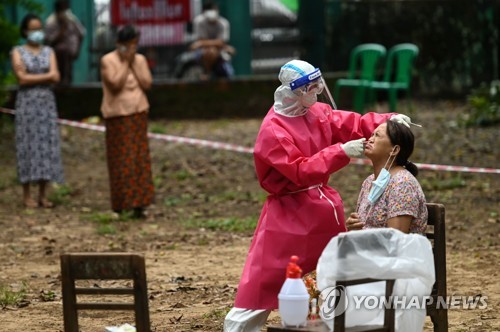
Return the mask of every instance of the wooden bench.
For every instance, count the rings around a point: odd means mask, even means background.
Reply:
[[[150,325],[145,267],[144,257],[142,255],[126,253],[72,253],[72,254],[61,254],[62,293],[64,322],[64,332],[79,332],[78,315],[78,310],[130,310],[135,312],[136,332],[150,332]],[[133,286],[120,288],[98,287],[85,288],[75,286],[75,280],[133,280]],[[108,303],[89,302],[85,303],[77,302],[77,295],[114,295],[128,295],[134,298],[133,303],[114,302]]]
[[[436,280],[431,293],[432,302],[427,305],[427,315],[430,316],[433,323],[435,332],[441,332],[448,331],[448,315],[446,303],[441,302],[446,299],[447,294],[446,277],[446,248],[445,225],[445,209],[443,204],[427,203],[428,215],[428,225],[425,236],[431,241],[433,250]],[[345,329],[345,312],[334,319],[335,331],[341,332],[348,331],[352,332],[357,331],[394,331],[394,309],[386,309],[384,317],[384,326],[363,326]],[[298,329],[288,328],[280,326],[270,326],[267,330],[276,332],[281,331],[324,331],[324,326],[308,322],[308,326]],[[345,286],[380,281],[373,279],[363,279],[361,280],[347,281],[337,282],[337,284]],[[392,292],[393,281],[387,279],[386,293],[386,297],[390,296]],[[438,298],[443,299],[439,302]]]

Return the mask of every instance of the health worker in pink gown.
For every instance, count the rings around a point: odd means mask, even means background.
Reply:
[[[349,164],[350,158],[362,156],[365,141],[377,127],[391,117],[397,121],[410,121],[409,117],[399,114],[386,114],[368,113],[363,116],[357,113],[337,110],[319,69],[304,61],[292,60],[282,67],[279,74],[280,85],[275,92],[273,106],[263,120],[254,148],[255,167],[260,184],[269,194],[264,205],[248,254],[238,289],[234,307],[225,318],[224,331],[258,331],[264,325],[271,310],[278,308],[278,293],[285,280],[285,271],[291,255],[299,255],[298,263],[305,273],[314,270],[321,253],[332,237],[346,230],[342,200],[338,192],[328,185],[329,176]]]

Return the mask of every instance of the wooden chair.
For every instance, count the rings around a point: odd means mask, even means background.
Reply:
[[[426,311],[433,323],[435,332],[443,332],[448,331],[448,315],[446,303],[442,302],[447,297],[446,270],[446,248],[445,225],[445,209],[443,204],[427,203],[428,217],[428,226],[426,232],[426,236],[431,242],[433,249],[435,272],[435,283],[432,290],[431,295],[433,302],[427,305]],[[369,331],[394,331],[394,310],[390,311],[386,309],[384,317],[384,326],[376,327],[372,326],[354,327],[350,329],[345,327],[345,312],[337,316],[334,321],[334,330],[341,332],[348,331],[352,332]],[[309,322],[307,327],[299,328],[298,329],[275,326],[268,327],[268,331],[324,331],[325,327],[317,324],[309,326]],[[345,287],[358,284],[380,281],[375,279],[362,279],[351,281],[338,281],[337,284]],[[386,280],[386,298],[391,295],[394,283],[394,280]]]
[[[395,308],[391,305],[385,308],[384,313],[384,321],[383,325],[363,326],[355,326],[351,328],[345,328],[345,312],[343,312],[334,318],[334,331],[347,332],[394,332],[395,330]],[[383,281],[387,282],[386,283],[385,297],[388,304],[391,298],[395,281],[396,280],[363,279],[358,279],[360,280],[337,281],[336,285],[345,287],[349,286],[369,283]],[[340,303],[345,303],[341,298]],[[345,291],[342,296],[346,297]],[[336,310],[341,308],[336,307]]]
[[[122,253],[72,253],[72,254],[61,254],[62,293],[64,320],[64,332],[78,332],[78,310],[134,310],[136,327],[138,332],[150,332],[150,326],[144,257],[138,254]],[[77,295],[133,295],[134,303],[83,303],[77,302]],[[84,288],[75,286],[75,280],[133,280],[133,287],[115,288]]]
[[[373,325],[357,326],[349,328],[345,328],[345,312],[336,315],[334,319],[334,332],[395,332],[395,309],[391,306],[387,306],[384,313],[384,325]],[[306,327],[285,327],[277,325],[269,326],[267,330],[269,332],[282,332],[286,331],[290,332],[294,331],[311,332],[326,332],[330,331],[327,326],[319,320],[308,321]],[[386,290],[385,295],[386,301],[390,301],[395,280],[363,279],[357,279],[359,280],[337,281],[335,286],[341,286],[345,287],[350,286],[375,282],[384,281],[386,282]],[[340,299],[339,303],[345,303],[346,295],[344,291],[341,295],[344,299]],[[342,309],[339,305],[334,309],[342,311]]]
[[[428,225],[426,233],[427,238],[431,241],[433,247],[435,271],[436,280],[431,293],[433,302],[427,305],[427,315],[430,316],[433,323],[435,332],[448,331],[448,315],[446,303],[442,302],[446,299],[447,294],[446,271],[446,248],[445,225],[445,209],[443,204],[427,203],[428,215]]]
[[[445,225],[445,209],[443,204],[427,203],[428,217],[428,226],[426,232],[426,236],[431,242],[433,248],[435,271],[435,283],[432,290],[431,295],[433,302],[427,305],[427,315],[430,316],[433,323],[435,332],[441,332],[448,331],[448,315],[446,303],[444,301],[447,295],[446,274],[446,248]],[[344,313],[335,318],[335,331],[394,331],[394,311],[390,312],[386,309],[384,319],[384,326],[377,329],[377,327],[365,327],[361,330],[344,329]],[[362,280],[337,282],[337,285],[347,286],[369,282],[380,281],[371,279],[364,279]],[[386,298],[392,294],[392,287],[395,281],[392,281],[392,286],[387,280],[386,293]]]

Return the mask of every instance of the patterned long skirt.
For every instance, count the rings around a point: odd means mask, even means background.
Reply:
[[[152,179],[151,164],[147,134],[147,122],[148,124],[147,112],[126,116],[106,119],[106,146],[111,195],[111,206],[114,211],[119,211],[145,207],[154,202],[154,188]]]
[[[55,97],[52,91],[47,87],[36,87],[25,88],[19,89],[16,99],[16,114],[15,119],[16,131],[15,135],[16,139],[16,147],[17,169],[19,180],[23,184],[40,181],[50,181],[60,183],[64,183],[64,177],[61,156],[59,129],[57,122],[57,114]]]

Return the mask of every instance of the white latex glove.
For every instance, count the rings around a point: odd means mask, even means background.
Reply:
[[[360,157],[363,155],[364,149],[364,142],[367,140],[364,138],[363,138],[355,140],[349,141],[341,145],[347,155],[352,158],[353,157]]]
[[[404,125],[410,128],[411,118],[403,114],[397,114],[391,116],[390,120]]]

